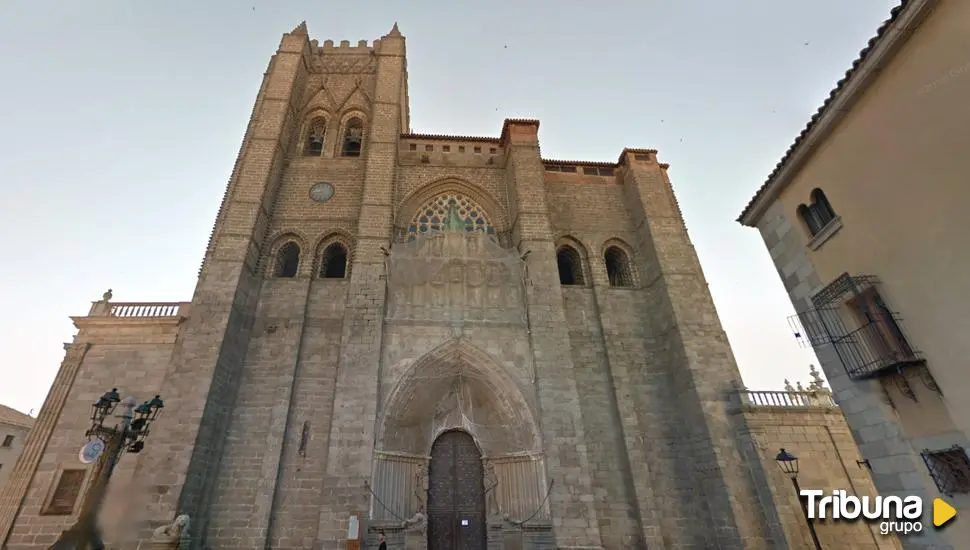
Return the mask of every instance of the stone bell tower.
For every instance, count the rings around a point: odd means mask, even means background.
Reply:
[[[372,428],[360,427],[359,418],[373,417],[384,294],[382,247],[389,246],[392,195],[398,137],[408,126],[405,41],[396,26],[373,45],[325,42],[322,46],[310,39],[303,23],[284,36],[267,69],[209,242],[192,303],[192,314],[185,322],[172,355],[170,371],[159,391],[166,396],[168,419],[153,432],[152,450],[140,458],[136,474],[158,489],[143,505],[153,526],[184,512],[192,517],[194,531],[213,547],[258,548],[287,525],[287,514],[272,514],[282,496],[276,480],[285,478],[298,449],[289,447],[299,429],[289,425],[298,408],[311,406],[292,391],[299,376],[302,337],[315,330],[303,305],[312,301],[312,262],[300,262],[296,278],[282,281],[265,281],[282,229],[299,236],[313,233],[316,224],[348,219],[344,233],[355,234],[349,265],[347,315],[338,326],[342,334],[331,349],[339,350],[339,374],[332,392],[341,396],[341,406],[334,409],[332,433],[315,435],[329,441],[329,462],[319,474],[332,497],[319,512],[319,538],[340,538],[347,509],[367,508],[358,481],[369,475]],[[356,181],[365,200],[333,201],[334,207],[323,215],[295,197],[306,194],[306,182],[323,178]],[[260,472],[253,472],[252,485],[222,482],[248,477],[235,458],[249,453],[271,457]],[[278,418],[251,417],[262,401],[288,403]],[[248,511],[246,525],[222,530],[247,502],[263,502],[259,510]],[[301,139],[315,120],[325,120],[326,128],[314,141]],[[250,377],[264,366],[271,382]],[[276,297],[285,290],[287,303],[302,305],[287,308]],[[313,242],[299,241],[307,259]]]

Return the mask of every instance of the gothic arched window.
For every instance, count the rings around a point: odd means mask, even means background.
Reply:
[[[632,267],[630,263],[630,258],[624,250],[617,246],[610,246],[605,250],[604,257],[610,286],[617,287],[630,287],[634,286]]]
[[[274,267],[274,276],[282,278],[292,278],[297,275],[300,259],[300,248],[298,244],[294,242],[289,242],[281,247],[276,257],[276,263]]]
[[[342,156],[351,157],[358,157],[361,155],[363,136],[363,121],[357,117],[353,117],[346,124],[342,147]]]
[[[317,118],[312,121],[308,128],[303,152],[305,156],[321,156],[323,152],[326,129],[326,120],[322,118]]]
[[[348,252],[345,246],[339,242],[333,242],[324,249],[322,254],[319,275],[322,278],[346,278],[348,258]]]
[[[557,260],[560,283],[562,285],[576,285],[581,286],[585,284],[584,277],[582,259],[578,251],[570,245],[562,245],[557,251]]]
[[[480,231],[494,236],[495,232],[484,210],[478,203],[462,195],[455,193],[444,193],[429,201],[417,211],[407,229],[407,241],[414,240],[417,235],[444,230],[450,208],[455,207],[466,232]]]

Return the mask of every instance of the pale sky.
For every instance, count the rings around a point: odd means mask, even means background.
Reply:
[[[798,346],[785,321],[793,309],[757,231],[733,221],[898,0],[749,0],[743,3],[708,0],[620,0],[612,2],[516,0],[433,2],[424,0],[340,2],[228,0],[146,2],[6,0],[0,6],[0,186],[6,199],[0,203],[0,230],[7,252],[0,278],[5,307],[0,322],[0,402],[26,412],[39,410],[74,332],[69,316],[84,315],[107,288],[114,288],[114,301],[183,301],[191,298],[203,252],[266,65],[284,33],[306,19],[312,39],[372,40],[387,33],[396,20],[407,39],[412,130],[421,133],[497,136],[505,117],[538,117],[544,157],[614,162],[623,147],[656,148],[671,177],[723,323],[748,387],[780,390],[784,378],[806,380],[813,353]]]

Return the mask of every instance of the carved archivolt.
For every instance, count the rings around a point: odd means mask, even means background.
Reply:
[[[451,200],[455,199],[466,206],[473,206],[478,208],[477,212],[485,215],[485,221],[493,228],[493,233],[500,234],[509,231],[510,225],[503,206],[489,193],[477,186],[456,176],[450,176],[419,185],[402,198],[395,216],[395,224],[401,237],[405,236],[410,225],[418,225],[420,212],[427,212],[427,207],[437,205],[439,199]]]
[[[390,388],[382,409],[378,441],[382,450],[419,456],[427,456],[438,434],[455,429],[463,430],[472,435],[485,456],[500,456],[512,453],[535,452],[540,448],[540,438],[533,411],[534,403],[527,396],[524,385],[487,353],[463,339],[447,341],[415,361],[399,379],[386,381]]]
[[[461,337],[448,340],[418,358],[399,376],[385,381],[390,389],[382,401],[374,467],[374,494],[373,519],[383,521],[401,521],[426,512],[429,457],[433,443],[440,434],[452,430],[461,430],[472,436],[483,456],[487,512],[490,517],[508,517],[514,520],[546,517],[541,509],[547,485],[539,431],[535,416],[535,403],[526,386],[489,354]]]

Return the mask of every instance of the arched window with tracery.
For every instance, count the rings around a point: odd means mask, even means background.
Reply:
[[[604,253],[604,258],[610,286],[615,287],[634,287],[633,271],[629,256],[623,249],[616,245],[612,245],[607,248]]]
[[[348,264],[348,250],[341,242],[333,242],[324,248],[321,257],[319,275],[320,278],[336,279],[341,279],[346,277]]]
[[[583,267],[582,258],[578,251],[570,245],[561,245],[557,251],[557,261],[560,283],[561,285],[572,286],[581,286],[585,284],[585,280]]]
[[[301,251],[299,245],[295,242],[291,241],[282,246],[277,253],[275,260],[274,271],[274,276],[281,278],[291,278],[296,277],[299,267]]]
[[[342,156],[349,157],[358,157],[361,155],[363,138],[363,121],[358,117],[354,117],[347,121],[345,128],[342,147]]]
[[[420,234],[425,234],[444,230],[451,208],[455,209],[466,232],[480,231],[490,235],[495,235],[495,231],[484,210],[478,203],[469,198],[457,193],[444,193],[430,200],[416,212],[407,229],[407,240],[412,241]]]
[[[305,156],[321,156],[323,152],[326,132],[326,121],[323,117],[318,117],[311,122],[307,129],[303,152]]]

